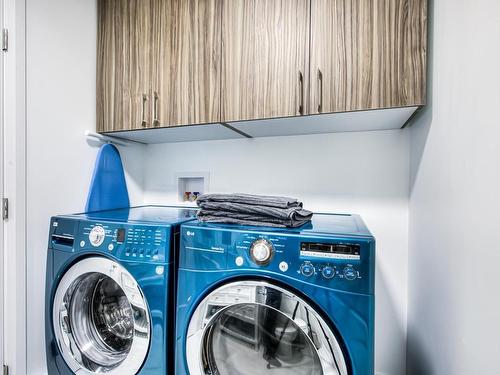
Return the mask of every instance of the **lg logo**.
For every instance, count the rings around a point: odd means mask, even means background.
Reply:
[[[187,236],[192,237],[196,234],[195,233],[190,231],[187,231],[186,234]]]

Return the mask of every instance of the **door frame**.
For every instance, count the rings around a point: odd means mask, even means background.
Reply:
[[[4,136],[4,73],[5,75],[4,66],[4,58],[5,52],[0,52],[0,150],[2,150],[0,153],[0,199],[3,199],[4,195],[4,154],[3,150],[5,149]],[[4,319],[4,282],[3,277],[0,280],[0,365],[4,365],[4,328],[5,324]],[[4,260],[4,224],[2,219],[0,227],[0,275],[5,275]],[[3,30],[4,26],[4,1],[0,0],[0,30]]]
[[[4,53],[3,142],[3,172],[4,176],[3,189],[4,196],[9,199],[9,218],[3,222],[3,244],[4,290],[3,301],[4,305],[3,316],[4,321],[3,332],[4,336],[3,361],[8,366],[10,374],[26,374],[26,279],[26,189],[26,0],[3,0],[3,16],[4,26],[9,32],[9,46],[8,51]]]

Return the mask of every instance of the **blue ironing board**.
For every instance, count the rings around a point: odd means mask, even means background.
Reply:
[[[123,208],[128,208],[130,204],[121,157],[117,148],[114,145],[106,144],[101,147],[97,156],[95,167],[88,195],[85,211],[91,212]]]

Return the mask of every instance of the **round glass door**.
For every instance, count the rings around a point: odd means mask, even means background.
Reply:
[[[269,283],[252,281],[243,281],[225,285],[208,295],[198,306],[190,321],[186,346],[187,361],[191,375],[207,374],[218,375],[294,374],[307,375],[347,375],[346,362],[338,342],[330,327],[312,307],[295,295]]]
[[[140,288],[130,273],[117,263],[105,258],[93,257],[78,262],[65,273],[56,291],[53,304],[53,327],[59,348],[67,364],[74,372],[88,374],[136,374],[145,360],[149,346],[150,336],[150,320],[146,302]]]

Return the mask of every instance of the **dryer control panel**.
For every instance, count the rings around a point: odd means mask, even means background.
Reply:
[[[165,262],[165,250],[168,244],[167,240],[167,229],[163,227],[144,225],[138,225],[91,222],[82,222],[80,230],[82,234],[82,238],[78,244],[81,249],[98,248],[114,255],[122,259]]]

